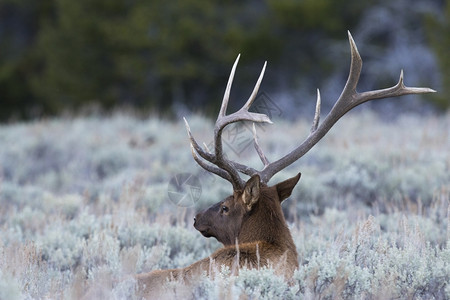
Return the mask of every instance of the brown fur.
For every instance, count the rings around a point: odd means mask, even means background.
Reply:
[[[194,226],[206,237],[214,237],[225,246],[207,257],[183,269],[157,270],[149,273],[137,275],[138,287],[138,295],[145,297],[160,296],[164,291],[164,285],[169,281],[182,281],[188,284],[197,277],[204,274],[214,277],[214,271],[222,265],[229,267],[235,275],[241,267],[256,268],[263,266],[271,266],[275,268],[277,274],[289,279],[298,267],[298,258],[296,249],[281,208],[282,201],[291,195],[293,189],[300,178],[300,174],[294,177],[271,187],[260,185],[260,176],[256,175],[249,179],[242,191],[235,191],[234,194],[196,215]]]

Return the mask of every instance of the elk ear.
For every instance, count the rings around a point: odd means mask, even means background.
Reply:
[[[281,202],[290,196],[294,187],[295,187],[299,180],[301,176],[301,173],[300,173],[294,177],[291,178],[279,183],[275,186],[279,197],[279,201]]]
[[[254,205],[259,200],[260,192],[260,179],[259,175],[254,175],[246,182],[242,195],[242,200],[248,212],[249,211],[250,211]]]

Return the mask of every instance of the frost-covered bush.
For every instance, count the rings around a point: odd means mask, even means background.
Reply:
[[[277,276],[272,268],[262,268],[259,270],[248,270],[246,269],[240,270],[239,275],[234,283],[238,287],[238,291],[242,294],[251,295],[251,298],[256,299],[271,299],[276,298],[281,299],[294,298],[288,293],[289,289],[288,282],[283,277]]]
[[[135,281],[132,275],[157,269],[184,267],[208,255],[221,246],[216,240],[205,238],[192,227],[194,213],[231,194],[231,186],[221,179],[203,171],[192,159],[184,124],[152,118],[141,120],[130,115],[117,114],[109,118],[96,117],[52,120],[0,126],[0,299],[79,299],[88,289],[94,299],[135,299]],[[450,245],[449,241],[450,167],[449,148],[450,116],[401,116],[387,123],[371,113],[349,114],[305,157],[272,179],[273,184],[302,172],[302,177],[292,196],[282,204],[299,256],[299,268],[290,282],[276,276],[271,268],[256,270],[240,270],[239,275],[233,275],[223,267],[214,278],[202,277],[182,295],[182,299],[212,299],[385,298],[450,299]],[[281,122],[258,132],[261,147],[272,161],[294,148],[309,133],[310,124],[301,121],[293,123]],[[201,194],[192,207],[178,207],[168,198],[169,180],[179,173],[192,173],[200,180]],[[212,139],[212,121],[194,115],[189,118],[191,128],[199,142],[209,143]],[[232,157],[260,169],[261,163],[251,147]]]
[[[13,300],[18,299],[22,299],[23,297],[21,286],[19,284],[12,275],[8,274],[4,274],[4,273],[0,268],[0,299],[9,299]]]

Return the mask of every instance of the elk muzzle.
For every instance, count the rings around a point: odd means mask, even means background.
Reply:
[[[204,211],[203,211],[199,213],[194,217],[194,228],[199,231],[202,235],[208,238],[213,236],[213,235],[210,231],[210,227],[209,222],[205,222],[204,213]]]

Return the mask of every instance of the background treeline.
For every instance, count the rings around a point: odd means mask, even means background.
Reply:
[[[365,62],[359,89],[379,88],[396,83],[401,68],[405,68],[407,85],[429,86],[439,90],[439,95],[422,97],[440,109],[449,107],[450,81],[450,1],[438,0],[393,1],[323,0],[210,1],[188,0],[179,1],[91,0],[0,0],[0,121],[36,117],[86,108],[94,104],[104,109],[129,106],[167,113],[179,113],[187,109],[212,112],[219,104],[231,66],[238,53],[242,53],[241,64],[236,76],[233,97],[245,101],[259,73],[264,60],[269,60],[269,68],[262,87],[276,98],[278,103],[286,115],[298,113],[291,105],[314,101],[315,88],[320,87],[326,105],[330,105],[338,95],[346,79],[349,61],[349,55],[346,29],[351,30]],[[412,110],[421,110],[424,104],[415,98],[403,105]]]

